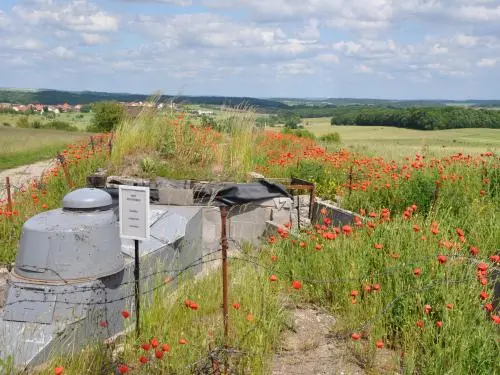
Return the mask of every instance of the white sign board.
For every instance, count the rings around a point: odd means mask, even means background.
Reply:
[[[121,185],[119,187],[119,210],[120,232],[120,236],[125,239],[144,240],[148,240],[150,236],[149,211],[150,205],[150,192],[149,187],[144,187]]]

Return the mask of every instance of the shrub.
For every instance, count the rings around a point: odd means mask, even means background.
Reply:
[[[19,128],[29,128],[30,126],[29,120],[27,116],[23,116],[16,122],[16,126]]]
[[[340,143],[341,141],[340,134],[336,132],[333,132],[322,135],[320,138],[321,141],[331,143]]]
[[[104,101],[93,104],[92,110],[94,113],[94,117],[91,124],[88,129],[89,131],[100,132],[108,132],[113,130],[121,121],[124,117],[125,113],[124,107],[118,102],[114,101]]]
[[[286,127],[282,129],[282,133],[287,134],[292,134],[300,138],[308,138],[314,140],[316,139],[316,136],[311,132],[305,129],[291,129]]]
[[[2,125],[6,127],[11,127],[11,124],[8,122],[3,122]]]
[[[54,120],[45,124],[44,128],[69,131],[76,131],[79,129],[67,122],[59,120]]]

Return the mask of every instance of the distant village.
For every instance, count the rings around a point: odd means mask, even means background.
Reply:
[[[11,110],[20,113],[40,113],[51,112],[56,114],[70,112],[89,112],[90,108],[89,104],[80,104],[72,105],[67,103],[51,105],[35,104],[22,104],[0,103],[0,110]],[[181,109],[181,103],[173,103],[175,102],[152,104],[154,103],[138,101],[139,102],[120,102],[124,107],[133,112],[137,111],[144,107],[152,107],[156,105],[157,109],[169,108],[179,112]],[[213,115],[215,111],[198,109],[189,111],[190,113],[198,115]]]

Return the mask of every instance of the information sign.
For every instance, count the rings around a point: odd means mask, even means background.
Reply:
[[[150,236],[149,211],[150,193],[149,187],[140,187],[136,186],[120,185],[119,188],[119,210],[120,232],[120,236],[125,239],[144,240],[148,240]]]

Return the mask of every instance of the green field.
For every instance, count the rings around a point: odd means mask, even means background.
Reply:
[[[480,153],[488,150],[493,151],[500,149],[500,130],[494,129],[462,129],[423,131],[400,128],[375,126],[371,127],[361,126],[330,126],[330,118],[307,118],[302,120],[303,127],[318,136],[334,131],[340,134],[343,145],[353,150],[369,154],[375,154],[390,158],[395,158],[424,151],[430,154],[440,154],[447,152]]]
[[[78,132],[67,132],[55,130],[35,129],[22,129],[0,126],[0,170],[8,169],[46,159],[55,157],[56,153],[66,146],[67,143],[73,142],[84,137],[90,136],[90,134]]]
[[[55,114],[55,118],[49,118],[41,114],[33,114],[27,115],[30,123],[37,121],[37,120],[43,124],[53,120],[63,121],[67,122],[71,125],[76,126],[80,131],[85,131],[90,123],[92,118],[92,113],[81,113],[69,112],[65,113]],[[26,115],[16,114],[0,113],[0,125],[8,126],[12,127],[16,127],[17,122]]]

